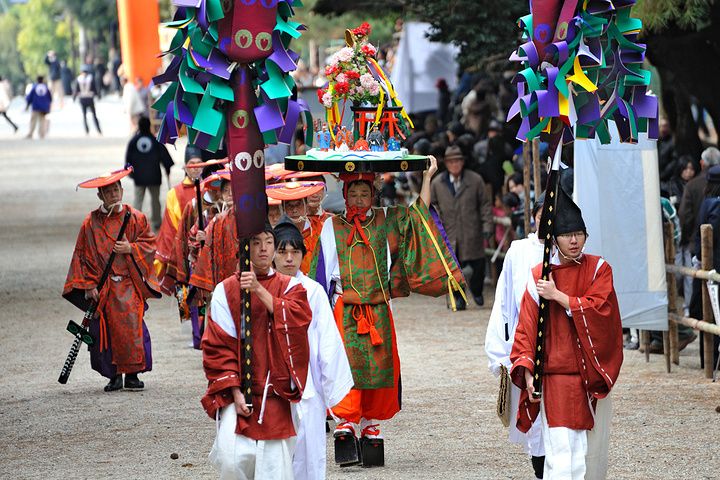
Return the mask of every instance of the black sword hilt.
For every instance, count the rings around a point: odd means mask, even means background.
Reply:
[[[61,373],[57,381],[62,384],[66,384],[69,378],[70,374],[72,370],[78,354],[82,341],[80,338],[76,338],[74,341],[63,366]]]

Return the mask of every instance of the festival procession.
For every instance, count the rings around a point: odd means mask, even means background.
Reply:
[[[318,480],[329,479],[541,479],[558,480],[720,478],[720,387],[715,381],[720,361],[720,157],[720,102],[710,82],[720,74],[720,2],[535,0],[501,3],[482,0],[332,2],[328,0],[0,0],[0,113],[7,121],[0,128],[0,186],[4,194],[0,290],[5,300],[2,390],[2,478],[77,478]]]

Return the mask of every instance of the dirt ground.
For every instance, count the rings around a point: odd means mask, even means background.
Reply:
[[[67,386],[56,381],[73,337],[63,330],[69,319],[81,320],[81,313],[60,297],[77,231],[85,214],[99,204],[93,192],[73,189],[80,180],[121,165],[126,141],[122,133],[104,138],[66,137],[30,142],[0,132],[0,193],[0,300],[3,306],[0,342],[0,439],[0,478],[117,478],[150,479],[212,478],[216,475],[206,459],[213,441],[215,426],[198,404],[206,386],[200,353],[189,348],[190,333],[180,327],[172,298],[152,302],[146,318],[153,342],[154,370],[142,376],[147,388],[141,392],[103,393],[104,379],[90,369],[88,352],[83,349]],[[531,463],[519,449],[506,443],[507,433],[495,416],[496,381],[488,372],[483,347],[489,307],[450,314],[443,300],[416,296],[395,302],[403,380],[403,411],[385,425],[386,463],[385,469],[337,468],[330,461],[329,479],[532,479]],[[630,479],[720,479],[720,443],[718,439],[720,386],[704,379],[699,369],[697,342],[681,353],[681,365],[666,375],[662,357],[654,356],[649,364],[639,352],[628,352],[615,393],[609,478]],[[126,182],[126,201],[132,201],[132,183]],[[119,119],[106,116],[108,124]],[[490,288],[485,297],[491,305]]]

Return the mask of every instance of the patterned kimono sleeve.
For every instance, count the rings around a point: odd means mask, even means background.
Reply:
[[[420,198],[411,207],[398,207],[387,209],[388,227],[388,241],[390,245],[392,262],[390,271],[391,291],[393,297],[407,295],[406,290],[435,297],[454,291],[465,291],[465,281],[452,251],[445,239],[442,226]],[[393,251],[393,235],[397,235],[397,252]]]

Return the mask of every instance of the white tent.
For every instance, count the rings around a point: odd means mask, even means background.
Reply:
[[[436,110],[438,103],[438,93],[435,87],[436,81],[441,78],[445,79],[451,92],[456,87],[458,66],[455,59],[459,51],[457,47],[447,44],[431,42],[427,39],[426,35],[430,27],[429,23],[405,22],[391,76],[391,81],[406,110],[410,113]]]
[[[586,252],[601,255],[613,266],[614,283],[618,296],[623,326],[651,330],[668,330],[667,298],[657,152],[655,142],[642,135],[637,145],[619,143],[617,129],[611,121],[612,144],[601,145],[598,139],[576,141],[574,149],[574,196],[583,213],[589,235]]]

